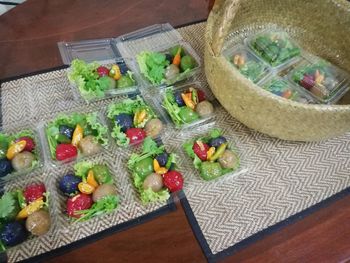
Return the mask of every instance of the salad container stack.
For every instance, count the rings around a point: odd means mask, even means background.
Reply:
[[[263,89],[283,98],[303,103],[316,104],[334,104],[350,89],[350,76],[346,73],[329,62],[321,58],[315,56],[305,51],[284,31],[276,27],[272,27],[247,37],[244,42],[237,45],[228,44],[222,52],[227,61],[233,66],[246,78],[259,86]]]

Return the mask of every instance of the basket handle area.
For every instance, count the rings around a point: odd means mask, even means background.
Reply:
[[[240,7],[240,0],[216,0],[210,15],[213,20],[213,24],[215,31],[212,36],[212,42],[211,46],[214,56],[219,56],[221,52],[226,36],[227,36],[230,25]]]

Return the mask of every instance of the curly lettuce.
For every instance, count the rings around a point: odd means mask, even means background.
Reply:
[[[165,71],[166,67],[170,64],[165,55],[161,53],[155,52],[144,51],[137,55],[137,62],[138,62],[141,73],[153,84],[161,84],[165,79],[164,74],[165,76]]]
[[[94,98],[101,98],[105,95],[105,91],[110,88],[111,79],[107,76],[101,77],[100,78],[96,70],[100,65],[96,62],[90,63],[86,63],[84,60],[74,59],[71,64],[70,70],[68,74],[68,78],[71,83],[76,85],[78,89],[81,94],[85,99],[90,100]]]

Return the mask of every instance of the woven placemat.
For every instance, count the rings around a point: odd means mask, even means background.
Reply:
[[[207,183],[198,179],[198,174],[194,172],[187,176],[195,178],[190,190],[186,191],[187,200],[183,200],[184,207],[203,250],[210,261],[232,253],[241,247],[273,230],[282,223],[289,223],[303,213],[322,203],[346,192],[350,185],[350,134],[323,142],[313,143],[289,142],[275,139],[249,129],[238,122],[222,109],[217,116],[215,127],[223,129],[224,133],[236,136],[239,140],[249,164],[249,172],[217,183]],[[180,32],[202,57],[203,56],[205,23],[201,23],[187,28],[181,28]],[[176,138],[169,142],[180,151],[182,140]],[[185,170],[194,171],[190,162],[184,162]]]

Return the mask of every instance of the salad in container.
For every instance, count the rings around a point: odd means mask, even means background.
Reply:
[[[119,62],[110,66],[101,65],[97,62],[87,63],[85,61],[78,59],[74,59],[71,64],[68,74],[68,78],[71,84],[75,85],[82,98],[88,101],[96,100],[115,95],[133,92],[137,91],[137,83],[133,73],[127,66],[124,61]]]
[[[142,97],[138,95],[134,98],[129,98],[119,102],[113,103],[108,106],[107,113],[111,128],[111,135],[119,146],[125,147],[129,145],[135,145],[139,144],[148,136],[155,138],[159,136],[163,128],[163,122],[158,117],[154,110],[146,103]]]
[[[69,172],[60,179],[58,185],[60,191],[63,195],[67,196],[65,214],[74,222],[86,221],[97,216],[115,211],[119,205],[119,197],[117,193],[117,189],[113,182],[112,175],[107,165],[103,164],[84,161],[74,164],[74,172]]]
[[[150,137],[147,137],[143,143],[143,148],[141,153],[133,153],[130,158],[127,164],[132,176],[133,183],[135,187],[139,192],[141,201],[145,204],[158,201],[165,201],[169,199],[171,193],[176,192],[182,189],[184,180],[182,174],[177,169],[176,162],[177,156],[176,154],[167,152],[164,145],[158,143]]]
[[[108,128],[101,121],[97,112],[90,113],[82,113],[62,114],[46,124],[44,130],[47,141],[50,158],[54,161],[58,161],[67,162],[82,156],[89,156],[101,152],[108,143],[108,134],[107,136]]]

